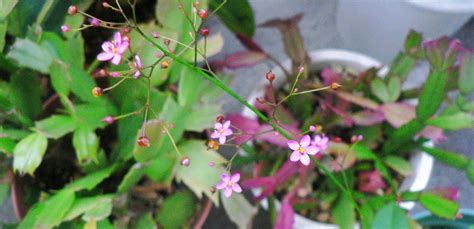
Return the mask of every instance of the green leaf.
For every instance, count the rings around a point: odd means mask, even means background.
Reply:
[[[447,151],[436,148],[422,147],[423,151],[429,154],[435,158],[437,160],[452,167],[460,169],[464,169],[468,166],[469,162],[469,159],[464,156],[457,153]]]
[[[33,175],[35,170],[40,164],[42,160],[48,144],[46,136],[38,133],[32,133],[25,138],[20,141],[16,146],[14,150],[14,155],[13,166],[14,170],[19,172],[21,174],[27,173]]]
[[[185,116],[183,122],[186,130],[200,132],[211,127],[215,121],[215,117],[222,113],[222,105],[214,105],[196,104],[193,108],[189,113],[189,115]]]
[[[12,155],[15,147],[16,146],[16,142],[10,138],[5,137],[1,137],[0,140],[0,152],[7,154]]]
[[[112,212],[112,207],[113,207],[112,203],[112,199],[108,198],[110,199],[105,199],[98,204],[95,204],[95,206],[87,211],[86,211],[82,217],[82,219],[88,222],[93,221],[99,221],[107,218]]]
[[[405,51],[406,53],[415,58],[419,56],[421,49],[422,51],[421,47],[422,41],[423,41],[421,33],[419,33],[413,30],[410,30],[405,40],[405,45],[404,43]]]
[[[377,77],[375,77],[370,83],[370,87],[373,94],[382,101],[385,102],[391,101],[390,100],[390,95],[387,87],[383,80]]]
[[[49,117],[49,118],[41,120],[42,121],[35,122],[35,126],[40,132],[44,134],[49,138],[57,139],[71,132],[76,128],[76,124],[72,118],[71,116],[65,115],[53,115]]]
[[[80,126],[74,131],[73,138],[73,145],[75,149],[78,160],[80,164],[85,163],[91,160],[97,162],[98,160],[97,156],[99,147],[99,140],[93,129],[86,126]]]
[[[139,229],[156,229],[157,227],[157,226],[154,220],[151,215],[151,213],[147,213],[143,215],[139,218],[139,219],[137,223],[134,228]]]
[[[204,88],[206,82],[203,78],[198,75],[193,71],[187,68],[182,67],[179,70],[180,77],[179,84],[178,102],[180,106],[189,106],[195,103],[199,100],[198,96]]]
[[[17,4],[18,0],[0,0],[0,21],[4,19],[12,10],[15,6]]]
[[[400,174],[406,177],[411,175],[413,171],[409,163],[404,159],[400,157],[396,156],[388,156],[384,158],[384,161],[386,165],[394,170]]]
[[[63,189],[49,199],[44,202],[44,206],[39,214],[38,214],[35,225],[35,228],[51,228],[57,226],[61,223],[63,218],[72,205],[74,201],[75,197],[75,192],[71,189]]]
[[[64,217],[64,221],[67,221],[72,220],[84,214],[85,216],[86,214],[90,215],[95,212],[96,212],[98,208],[99,210],[101,205],[105,205],[107,207],[104,212],[105,213],[107,212],[109,207],[111,207],[112,201],[112,195],[100,195],[92,197],[87,197],[76,199],[71,207],[65,215]],[[102,219],[106,217],[98,217],[100,218],[94,220],[98,221]]]
[[[79,191],[84,189],[89,190],[91,190],[104,180],[110,176],[114,171],[116,168],[116,166],[111,166],[109,167],[90,174],[75,181],[67,185],[67,187],[76,191]]]
[[[2,22],[0,19],[0,52],[4,52],[3,51],[5,44],[5,38],[7,30],[7,22],[5,21]]]
[[[399,98],[401,90],[401,82],[399,77],[390,77],[388,81],[388,87],[387,85],[388,95],[389,101],[394,102]]]
[[[464,55],[460,73],[459,75],[458,86],[460,91],[462,95],[467,95],[474,91],[474,55],[470,52],[466,52]]]
[[[160,210],[157,215],[157,221],[165,228],[181,228],[188,224],[192,218],[196,210],[196,206],[197,202],[196,199],[192,193],[187,191],[179,191],[170,196],[166,198]]]
[[[405,211],[400,208],[395,202],[390,202],[390,203],[378,211],[376,215],[375,216],[372,226],[372,228],[395,229],[408,229],[409,227],[408,217],[406,216]]]
[[[429,75],[422,90],[420,97],[419,102],[416,108],[417,120],[424,121],[430,118],[437,111],[443,100],[445,96],[446,85],[448,81],[448,75],[449,77],[448,71],[444,71],[432,70]]]
[[[69,72],[71,80],[71,91],[76,95],[83,101],[94,103],[96,103],[102,99],[103,98],[97,98],[93,96],[91,92],[92,90],[96,85],[96,84],[92,77],[88,74],[83,69],[76,66],[71,65],[69,68]]]
[[[398,77],[400,78],[402,82],[406,80],[408,73],[412,70],[416,63],[416,59],[406,54],[407,53],[400,52],[396,57],[392,63],[391,63],[389,72],[388,74],[389,78],[394,77]]]
[[[167,185],[171,185],[172,180],[174,175],[174,171],[177,165],[176,160],[177,157],[175,152],[171,152],[159,156],[153,160],[149,161],[149,165],[144,169],[148,177],[155,182],[160,183]]]
[[[145,125],[146,131],[146,135],[150,140],[150,147],[146,147],[146,148],[138,146],[135,142],[135,146],[133,150],[133,154],[135,158],[138,162],[144,162],[156,157],[158,152],[162,146],[164,137],[167,133],[163,133],[163,125],[167,125],[163,121],[157,120],[149,120]],[[138,139],[142,134],[141,128],[134,139]]]
[[[211,35],[204,39],[204,38],[199,40],[197,46],[198,53],[197,56],[197,62],[205,61],[203,55],[205,54],[206,58],[212,57],[220,52],[224,46],[224,41],[223,37],[221,33],[216,33]],[[182,58],[187,61],[190,62],[194,62],[194,49],[189,49],[183,54]]]
[[[228,198],[224,196],[224,192],[220,192],[220,197],[225,211],[230,220],[238,226],[238,228],[247,228],[251,223],[253,218],[258,211],[258,208],[253,206],[246,200],[244,196],[239,194],[235,194]]]
[[[458,130],[462,129],[473,128],[474,126],[474,118],[471,114],[464,112],[457,112],[457,113],[449,115],[443,115],[436,117],[432,119],[429,119],[425,122],[429,125],[435,126],[443,129],[450,130]]]
[[[343,194],[341,194],[338,200],[332,210],[332,214],[334,218],[334,222],[341,228],[353,228],[356,220],[355,218],[354,207],[352,204],[351,197],[347,195]]]
[[[12,59],[17,61],[20,66],[27,67],[45,74],[49,72],[49,67],[52,63],[53,59],[49,53],[41,47],[35,43],[29,40],[25,39],[17,39],[13,45],[10,51],[7,55],[7,58]]]
[[[422,193],[419,200],[423,207],[424,207],[432,213],[437,216],[444,218],[451,219],[455,219],[456,215],[459,211],[459,207],[457,203],[431,193]]]
[[[366,202],[361,206],[360,211],[360,216],[361,220],[360,220],[362,228],[364,229],[373,228],[371,227],[374,217],[375,213],[371,206],[370,202]]]
[[[145,172],[145,169],[143,165],[139,163],[135,163],[129,170],[123,179],[118,187],[118,191],[119,193],[123,193],[127,192],[131,188],[140,181],[143,176]]]
[[[20,71],[12,75],[10,83],[11,101],[14,106],[18,110],[21,115],[26,117],[31,120],[38,116],[42,110],[41,95],[40,87],[38,86],[40,83],[38,77],[34,75],[30,72],[24,71]]]
[[[192,140],[182,143],[179,147],[182,155],[189,157],[191,162],[188,167],[178,165],[178,168],[176,172],[176,177],[177,181],[184,182],[195,194],[198,198],[202,198],[202,192],[218,206],[218,196],[212,193],[209,187],[214,186],[220,179],[221,172],[224,172],[222,168],[217,167],[209,167],[207,163],[212,162],[216,164],[226,163],[226,160],[216,152],[212,150],[207,150],[205,142]]]
[[[36,220],[37,220],[39,214],[43,212],[43,210],[45,207],[45,202],[38,202],[31,208],[28,211],[26,215],[22,220],[20,224],[18,225],[18,229],[29,229],[34,228]]]
[[[468,165],[465,170],[466,175],[471,184],[474,185],[474,160],[470,160],[469,164]]]
[[[50,67],[50,71],[51,81],[53,87],[56,92],[64,95],[68,95],[70,90],[71,84],[72,79],[69,73],[69,66],[60,61],[55,60]]]
[[[352,150],[356,152],[356,158],[359,160],[377,160],[377,155],[371,150],[366,146],[361,144],[355,144],[352,146]]]
[[[248,37],[253,37],[255,30],[255,22],[253,12],[251,6],[247,0],[232,1],[227,1],[220,9],[216,9],[225,1],[223,0],[212,0],[208,3],[211,10],[218,10],[217,14],[226,26],[234,33],[244,35]]]

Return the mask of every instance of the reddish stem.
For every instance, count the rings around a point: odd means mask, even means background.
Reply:
[[[210,212],[212,205],[212,201],[208,198],[206,198],[206,203],[205,201],[204,207],[195,224],[193,228],[194,229],[201,229],[206,221]]]

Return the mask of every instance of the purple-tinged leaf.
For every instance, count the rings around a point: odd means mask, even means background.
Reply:
[[[263,27],[272,27],[276,28],[281,32],[286,54],[289,56],[292,62],[292,68],[294,73],[298,72],[297,67],[299,66],[303,66],[308,63],[309,57],[305,49],[304,45],[304,41],[300,31],[299,24],[304,14],[298,14],[287,19],[276,19],[270,20],[266,22],[261,25]]]
[[[294,217],[295,213],[293,208],[291,202],[294,196],[294,191],[288,193],[284,196],[279,214],[277,220],[275,224],[274,229],[289,229],[293,228],[294,221]]]
[[[261,52],[251,51],[241,51],[225,57],[225,59],[221,61],[216,61],[212,63],[213,67],[219,70],[224,69],[222,68],[235,69],[245,67],[249,67],[259,63],[263,61],[268,58],[267,54]]]
[[[260,127],[258,132],[260,133],[264,133],[265,134],[258,135],[256,139],[265,141],[278,146],[283,147],[287,147],[287,139],[276,131],[270,131],[274,128],[267,124],[265,124]],[[293,126],[283,124],[282,127],[294,137],[298,135],[300,133],[299,129]]]
[[[342,99],[360,106],[365,108],[373,110],[377,110],[379,108],[379,104],[369,99],[365,98],[346,92],[341,91],[337,91],[335,94],[341,99]]]
[[[253,134],[259,133],[258,132],[261,126],[260,125],[256,119],[253,119],[245,117],[239,114],[232,114],[227,116],[227,120],[231,121],[231,123],[241,131],[245,133],[241,135],[236,135],[234,142],[235,144],[239,145],[245,142],[250,140],[253,136]]]
[[[367,126],[368,126],[381,123],[385,120],[385,115],[381,112],[368,110],[364,110],[359,112],[354,113],[351,115],[352,119],[356,125]]]
[[[336,83],[340,81],[341,77],[338,73],[334,72],[330,67],[324,67],[321,73],[321,78],[322,76],[324,85],[328,86],[332,84],[332,83]]]
[[[444,187],[442,188],[436,188],[430,191],[431,192],[439,196],[443,196],[442,197],[453,201],[457,201],[458,200],[460,191],[459,188],[455,187]]]
[[[260,45],[259,45],[252,39],[244,35],[240,34],[236,34],[237,39],[241,42],[241,44],[247,48],[248,50],[265,53],[265,52],[261,47]]]
[[[416,114],[415,107],[411,105],[403,103],[387,103],[380,106],[380,110],[384,113],[387,120],[392,126],[396,128],[400,128],[400,127],[416,117]]]
[[[376,193],[378,189],[383,189],[387,186],[383,178],[381,173],[377,170],[372,170],[374,171],[369,171],[360,173],[358,177],[359,179],[359,191],[363,192],[372,193]]]
[[[448,37],[444,36],[437,39],[431,40],[424,43],[424,47],[426,55],[432,67],[440,70],[447,69],[453,65],[456,61],[459,52],[463,50],[461,43],[458,39],[451,39]]]

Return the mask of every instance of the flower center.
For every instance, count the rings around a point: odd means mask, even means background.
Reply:
[[[113,46],[112,44],[112,51],[113,53],[117,53],[117,49],[114,44]]]
[[[222,133],[225,131],[222,129],[220,129],[219,132]]]
[[[305,148],[301,147],[297,150],[302,154],[306,153],[305,152]]]
[[[233,182],[229,181],[227,185],[230,187],[234,186],[233,185]]]

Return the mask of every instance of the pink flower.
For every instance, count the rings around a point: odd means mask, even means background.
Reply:
[[[231,176],[225,173],[221,174],[221,181],[220,181],[216,184],[216,188],[220,190],[220,189],[224,189],[224,194],[228,199],[232,194],[232,192],[236,192],[238,193],[242,192],[242,190],[239,184],[237,183],[240,179],[240,175],[239,173],[235,173],[235,174]]]
[[[299,143],[295,140],[291,140],[287,141],[287,144],[289,148],[293,150],[293,152],[290,157],[290,161],[296,162],[299,161],[304,165],[309,165],[310,161],[309,155],[313,155],[318,154],[319,150],[316,146],[312,145],[310,145],[311,143],[311,139],[309,135],[304,135],[301,139]]]
[[[233,134],[233,132],[230,128],[231,121],[227,120],[229,121],[225,121],[224,124],[220,123],[221,122],[216,122],[214,126],[214,130],[210,137],[213,139],[219,139],[219,143],[221,144],[225,144],[226,140],[227,137]]]
[[[320,152],[326,149],[327,149],[329,140],[328,137],[319,135],[315,135],[313,141],[311,141],[311,145],[317,147],[317,151]]]
[[[129,42],[127,40],[123,40],[121,35],[119,31],[114,34],[114,40],[113,42],[107,41],[102,44],[102,48],[104,52],[100,53],[96,58],[100,61],[107,61],[111,60],[111,62],[115,65],[119,65],[121,61],[123,53],[127,50],[129,46]]]
[[[70,31],[70,27],[67,25],[62,25],[61,28],[62,32],[69,32]]]
[[[140,76],[141,72],[141,71],[143,68],[143,66],[140,58],[137,54],[135,57],[135,60],[134,67],[135,71],[134,78],[136,79]]]
[[[97,27],[100,26],[100,21],[96,18],[89,18],[89,21],[93,27]]]

